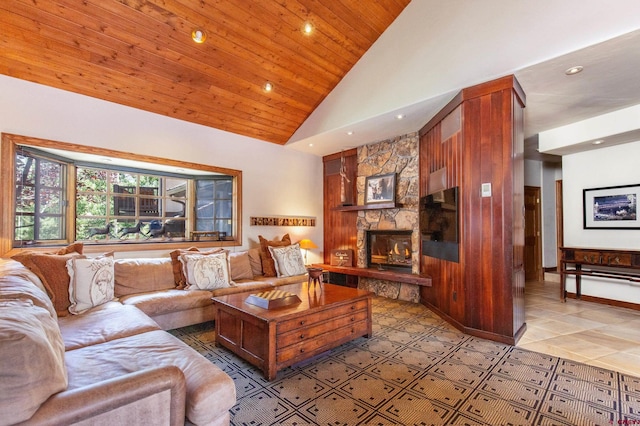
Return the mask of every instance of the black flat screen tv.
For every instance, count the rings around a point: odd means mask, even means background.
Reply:
[[[428,256],[434,257],[455,262],[459,262],[459,220],[458,197],[458,186],[440,191],[421,197],[420,201],[419,218],[422,243],[422,254]]]
[[[458,243],[458,188],[454,187],[431,194],[422,197],[420,201],[420,228],[423,240]]]

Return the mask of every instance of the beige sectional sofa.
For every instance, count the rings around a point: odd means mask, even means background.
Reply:
[[[173,329],[190,325],[214,320],[215,312],[212,297],[246,291],[264,291],[278,286],[307,280],[306,274],[283,277],[263,276],[262,263],[259,249],[255,248],[248,250],[229,254],[229,267],[231,286],[212,290],[185,290],[179,288],[175,261],[169,258],[119,259],[115,261],[115,295],[122,304],[136,306],[153,319],[165,330]]]
[[[19,424],[110,424],[170,424],[229,425],[230,411],[236,401],[235,386],[230,377],[201,355],[164,330],[211,320],[215,317],[211,296],[247,290],[261,290],[288,283],[306,280],[305,274],[281,278],[261,276],[259,249],[231,255],[230,276],[243,275],[233,271],[234,264],[241,261],[244,277],[234,279],[234,285],[214,290],[189,290],[176,288],[174,263],[171,258],[125,259],[113,260],[115,297],[73,316],[60,310],[69,300],[52,290],[53,283],[43,283],[42,278],[15,260],[0,259],[0,349],[2,353],[0,378],[0,425]],[[74,277],[68,289],[72,292]]]

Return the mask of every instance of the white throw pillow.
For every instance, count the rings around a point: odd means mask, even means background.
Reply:
[[[68,260],[66,264],[70,279],[69,290],[69,296],[71,304],[68,311],[74,314],[79,314],[91,308],[105,303],[114,300],[114,260],[112,255],[93,258],[76,257]]]
[[[287,277],[306,273],[306,269],[301,251],[298,243],[287,246],[279,247],[268,246],[268,248],[275,262],[275,268],[278,277]]]
[[[192,254],[182,254],[179,258],[183,266],[183,271],[186,278],[187,289],[210,290],[229,287],[232,285],[230,278],[228,266],[227,252],[218,253],[205,255],[195,252]]]

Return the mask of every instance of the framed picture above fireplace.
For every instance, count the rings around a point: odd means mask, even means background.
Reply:
[[[378,175],[366,177],[365,184],[365,204],[390,203],[395,202],[395,195],[396,173],[390,173],[388,174]]]

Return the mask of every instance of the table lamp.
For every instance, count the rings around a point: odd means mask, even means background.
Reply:
[[[299,242],[300,248],[304,250],[304,260],[305,266],[307,263],[307,254],[309,249],[317,248],[317,246],[312,240],[308,239],[304,239]]]

